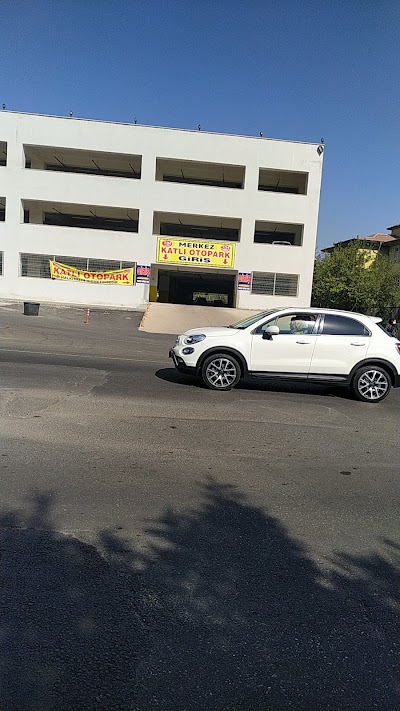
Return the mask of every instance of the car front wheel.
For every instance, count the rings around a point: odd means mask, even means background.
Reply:
[[[374,403],[380,402],[389,394],[391,387],[391,380],[389,374],[383,369],[377,366],[366,366],[356,372],[353,382],[353,390],[357,398],[365,402]]]
[[[201,371],[203,381],[208,388],[218,390],[226,391],[236,386],[240,379],[241,372],[239,363],[235,358],[227,354],[220,353],[209,356],[204,362]]]

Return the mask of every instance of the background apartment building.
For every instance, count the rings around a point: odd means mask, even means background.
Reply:
[[[150,300],[174,303],[206,303],[251,309],[310,304],[322,168],[323,146],[314,144],[76,119],[0,111],[0,251],[1,259],[0,298],[142,309]],[[133,267],[134,285],[84,283],[51,279],[49,265],[51,259],[88,272]],[[230,259],[204,259],[198,255],[217,254],[223,248]],[[162,244],[172,245],[172,249],[162,251]]]

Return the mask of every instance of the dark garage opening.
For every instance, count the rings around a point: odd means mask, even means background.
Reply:
[[[224,307],[234,307],[235,282],[235,274],[214,274],[207,272],[202,273],[185,271],[159,270],[158,275],[158,301],[162,303]]]

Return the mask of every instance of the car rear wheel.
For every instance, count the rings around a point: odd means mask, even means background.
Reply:
[[[356,372],[353,382],[353,390],[357,398],[365,402],[374,403],[380,402],[389,394],[391,387],[391,380],[389,374],[383,368],[376,366],[366,366]]]
[[[218,390],[226,391],[236,386],[240,379],[241,372],[239,363],[233,356],[222,353],[210,355],[204,362],[201,371],[203,381],[208,388]]]

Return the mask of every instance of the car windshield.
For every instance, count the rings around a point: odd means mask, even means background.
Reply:
[[[275,308],[275,309],[263,312],[260,312],[229,326],[229,328],[238,329],[242,330],[247,328],[251,326],[261,319],[262,319],[280,310],[281,309]]]

